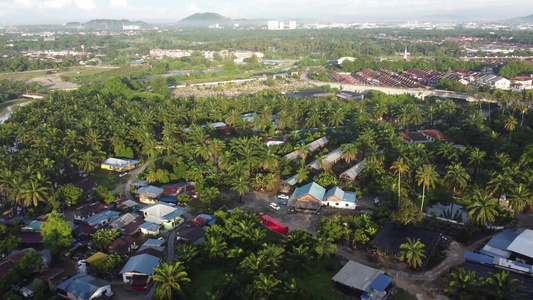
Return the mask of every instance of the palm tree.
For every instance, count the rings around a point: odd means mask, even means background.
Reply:
[[[22,197],[24,200],[24,205],[27,207],[32,204],[36,207],[39,201],[45,202],[50,194],[50,188],[43,185],[43,181],[36,179],[29,179],[23,186],[22,193]]]
[[[317,155],[316,154],[315,159],[318,165],[319,169],[324,169],[326,165],[325,164],[327,160],[327,156],[325,155]]]
[[[358,144],[354,143],[349,143],[351,144],[345,144],[341,145],[341,151],[343,156],[346,163],[350,164],[351,161],[355,161],[357,160],[358,148]]]
[[[270,267],[266,261],[265,262],[265,257],[264,255],[256,254],[252,252],[242,260],[239,264],[239,268],[240,268],[246,273],[250,275],[260,273],[267,268]]]
[[[423,265],[423,258],[426,258],[424,247],[426,246],[420,242],[420,239],[415,240],[408,237],[406,243],[400,245],[400,249],[405,249],[400,252],[402,261],[406,260],[409,266],[415,269]]]
[[[492,194],[484,190],[476,190],[471,197],[472,204],[467,207],[468,211],[469,209],[468,217],[476,222],[477,224],[482,225],[493,222],[497,214],[498,214],[496,209],[497,205],[496,199],[492,198]]]
[[[302,183],[306,181],[308,179],[309,173],[305,167],[302,167],[297,170],[297,174],[296,175],[298,179],[297,178],[298,183]]]
[[[418,186],[422,185],[423,186],[423,190],[421,206],[421,211],[423,211],[423,207],[425,198],[425,193],[426,187],[434,187],[436,182],[438,178],[438,174],[436,173],[434,165],[425,164],[418,169],[416,173],[416,177]]]
[[[150,275],[150,277],[156,284],[155,296],[159,299],[164,299],[171,300],[180,298],[185,299],[184,294],[182,289],[182,285],[185,284],[190,283],[191,281],[181,262],[176,262],[173,264],[162,263],[154,269],[154,274]]]
[[[394,161],[389,169],[394,170],[394,174],[398,174],[398,207],[400,207],[401,189],[401,174],[409,171],[409,167],[408,165],[404,163],[404,161],[402,157],[401,157]]]
[[[381,120],[385,114],[387,114],[389,111],[387,106],[386,103],[382,102],[379,102],[374,106],[373,111],[374,118],[377,120]]]
[[[532,194],[531,193],[529,189],[522,183],[520,183],[512,188],[511,190],[511,194],[509,196],[510,205],[516,214],[516,213],[520,213],[524,210],[525,206],[530,204],[533,200]]]
[[[512,131],[514,131],[518,122],[514,116],[508,116],[506,120],[505,121],[504,128],[510,132],[510,137],[512,133]]]
[[[333,243],[333,238],[329,237],[327,237],[324,235],[319,235],[316,240],[316,244],[315,251],[319,260],[323,256],[329,256],[337,251],[337,246]]]
[[[425,117],[430,120],[430,126],[434,125],[433,124],[433,122],[437,115],[437,110],[434,106],[430,106],[426,108],[425,113]]]
[[[484,160],[485,155],[486,157],[486,152],[482,151],[481,152],[479,148],[473,148],[470,153],[469,158],[469,164],[474,166],[474,171],[473,176],[476,180],[476,176],[479,166],[483,164]]]
[[[300,143],[295,147],[294,151],[296,151],[301,158],[302,156],[303,163],[305,163],[305,160],[310,151],[310,150],[309,146],[305,145],[304,143]]]
[[[239,194],[239,203],[242,203],[242,196],[247,193],[250,189],[249,183],[247,182],[245,178],[238,176],[240,177],[234,177],[231,181],[231,189]]]
[[[462,166],[461,162],[446,166],[447,172],[443,180],[453,187],[453,197],[456,193],[456,188],[463,189],[467,186],[470,176]]]
[[[467,270],[461,267],[458,271],[451,273],[449,281],[449,286],[445,291],[450,292],[458,293],[461,300],[466,300],[474,296],[478,293],[478,288],[484,280],[482,278],[476,281],[476,276],[475,271]]]
[[[215,260],[224,257],[227,249],[227,243],[221,235],[217,232],[212,231],[208,231],[205,236],[205,241],[204,239],[203,247],[207,250],[208,254],[208,258]]]
[[[486,285],[491,288],[495,290],[496,294],[496,300],[502,300],[521,299],[524,295],[518,291],[524,287],[523,282],[515,278],[511,278],[509,271],[501,271],[500,273],[496,273],[490,272],[492,277],[486,279]]]

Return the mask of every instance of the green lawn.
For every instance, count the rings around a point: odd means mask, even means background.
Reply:
[[[116,188],[116,186],[127,181],[128,176],[122,177],[124,178],[118,177],[120,173],[116,172],[99,169],[94,171],[92,175],[88,177],[97,182],[98,186],[103,186],[110,190],[112,190]]]
[[[339,262],[333,258],[322,258],[319,264],[312,262],[316,265],[311,272],[302,278],[296,278],[297,283],[308,295],[313,295],[315,299],[326,299],[331,300],[336,299],[343,300],[347,298],[346,296],[333,290],[332,287],[332,278],[341,268]],[[331,266],[333,270],[327,270],[325,266]]]

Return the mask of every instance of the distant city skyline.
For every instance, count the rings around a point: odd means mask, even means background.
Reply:
[[[325,1],[321,0],[261,0],[205,1],[159,0],[155,1],[137,0],[0,0],[0,26],[26,24],[62,24],[68,22],[84,22],[97,18],[138,20],[153,23],[173,23],[197,12],[214,12],[233,19],[245,18],[250,19],[301,19],[323,21],[323,22],[372,21],[384,22],[389,21],[415,21],[438,15],[445,16],[460,16],[467,20],[501,20],[533,14],[533,2],[529,0],[500,1],[492,0],[338,0]]]

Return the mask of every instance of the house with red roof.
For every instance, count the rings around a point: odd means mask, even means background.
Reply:
[[[109,252],[112,254],[124,254],[132,251],[137,246],[134,238],[130,236],[125,236],[127,237],[121,237],[115,240],[109,247]]]

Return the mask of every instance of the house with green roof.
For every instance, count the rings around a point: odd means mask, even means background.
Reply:
[[[312,182],[300,187],[296,188],[291,198],[292,202],[297,210],[300,210],[305,212],[310,211],[318,211],[322,204],[322,200],[324,197],[326,190],[325,188],[314,182]]]

